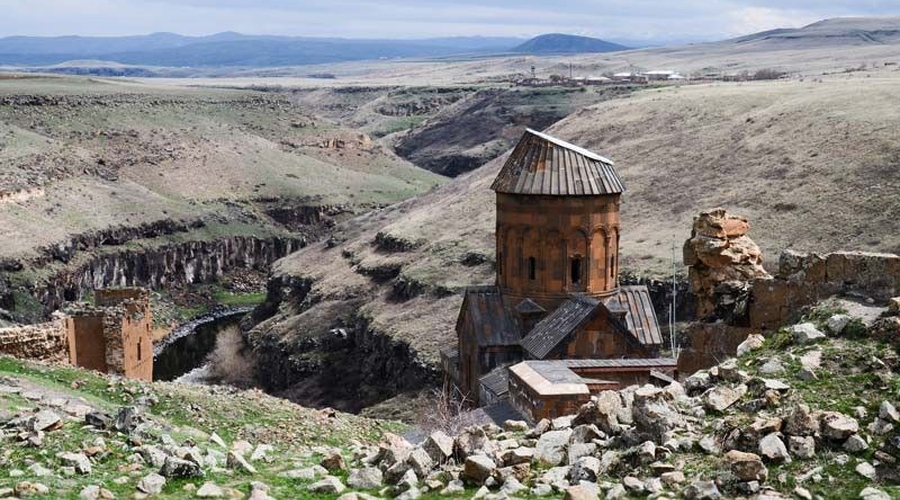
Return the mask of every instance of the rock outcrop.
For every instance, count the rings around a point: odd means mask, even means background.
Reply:
[[[719,208],[702,214],[695,218],[691,237],[684,245],[683,256],[684,264],[690,267],[690,279],[693,290],[697,297],[697,317],[703,319],[726,319],[731,316],[745,314],[749,292],[749,282],[770,277],[762,266],[762,256],[759,248],[747,235],[750,229],[750,223],[744,218],[728,214],[725,209]]]

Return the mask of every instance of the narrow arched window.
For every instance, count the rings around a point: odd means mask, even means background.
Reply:
[[[610,255],[609,260],[609,274],[610,278],[614,278],[614,257]]]
[[[142,347],[141,342],[142,341],[138,340],[137,345],[137,360],[140,361],[142,360]]]
[[[529,257],[528,261],[529,265],[528,271],[529,279],[532,280],[536,280],[536,261],[535,257]]]
[[[582,271],[582,261],[580,257],[576,257],[571,260],[570,270],[571,280],[572,285],[578,285],[581,283]]]

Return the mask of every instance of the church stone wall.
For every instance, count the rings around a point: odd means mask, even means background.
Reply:
[[[553,308],[575,291],[595,296],[606,296],[618,286],[619,212],[620,195],[596,196],[540,196],[497,193],[497,282],[504,294],[516,298],[530,298],[548,308]],[[573,270],[574,259],[580,260]]]

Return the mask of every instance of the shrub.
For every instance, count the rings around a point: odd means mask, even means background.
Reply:
[[[218,334],[216,341],[216,347],[208,357],[208,368],[210,377],[217,382],[244,388],[253,386],[255,382],[254,372],[256,364],[256,356],[245,344],[239,327],[235,325],[227,328]]]

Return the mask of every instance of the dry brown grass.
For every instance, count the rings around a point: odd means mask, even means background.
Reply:
[[[692,216],[701,210],[721,205],[750,218],[754,227],[750,235],[760,244],[769,263],[786,247],[823,251],[847,249],[900,251],[900,239],[894,214],[900,213],[900,172],[898,165],[900,110],[893,104],[900,100],[900,77],[889,75],[875,78],[856,73],[822,80],[706,85],[643,91],[631,97],[607,102],[579,111],[552,127],[549,132],[612,158],[628,189],[622,205],[623,231],[622,252],[625,268],[644,274],[665,275],[669,270],[673,238],[679,247],[689,234]],[[332,300],[349,293],[365,301],[362,311],[371,316],[376,329],[410,343],[424,358],[436,361],[438,348],[455,343],[453,327],[461,298],[456,294],[441,298],[428,293],[405,302],[390,301],[389,289],[355,273],[359,266],[372,267],[388,262],[401,262],[403,275],[437,287],[459,291],[465,285],[493,282],[491,263],[469,268],[460,263],[469,250],[493,256],[494,196],[488,186],[502,164],[501,158],[432,192],[348,222],[338,232],[348,239],[332,249],[316,244],[279,262],[279,271],[318,278],[313,293]],[[379,231],[425,244],[408,253],[384,254],[370,244]]]

